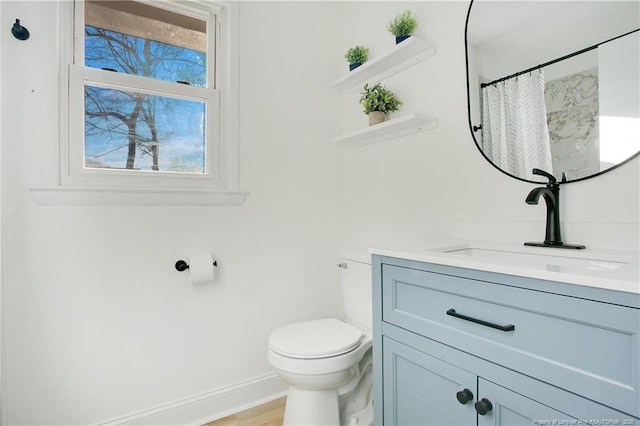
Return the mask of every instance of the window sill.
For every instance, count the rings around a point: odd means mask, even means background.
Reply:
[[[248,193],[239,191],[190,190],[172,189],[140,189],[118,188],[73,187],[51,186],[33,186],[28,187],[39,205],[85,205],[154,206],[238,206],[243,204]]]

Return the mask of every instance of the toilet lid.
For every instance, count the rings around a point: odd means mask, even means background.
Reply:
[[[359,345],[362,333],[359,329],[336,319],[335,318],[300,322],[278,329],[271,334],[269,341],[270,349],[282,355],[295,358],[323,358],[340,355],[349,352]]]

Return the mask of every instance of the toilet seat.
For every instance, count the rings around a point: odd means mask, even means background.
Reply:
[[[352,351],[360,345],[363,334],[359,329],[334,318],[300,322],[283,327],[273,332],[270,337],[269,342],[270,349],[274,352],[283,356],[300,359],[317,359],[337,356]]]

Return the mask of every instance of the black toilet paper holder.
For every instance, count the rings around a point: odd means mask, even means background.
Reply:
[[[180,272],[182,272],[189,268],[189,264],[184,260],[177,260],[175,264],[175,269]],[[218,266],[216,260],[213,260],[213,266],[216,267]]]

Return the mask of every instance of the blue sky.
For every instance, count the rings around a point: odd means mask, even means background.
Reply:
[[[206,105],[201,102],[156,95],[144,95],[143,110],[135,126],[135,133],[139,141],[136,151],[135,170],[152,170],[152,156],[148,154],[151,138],[150,123],[157,130],[159,171],[203,173],[205,168],[205,127]],[[144,76],[169,81],[188,81],[191,85],[204,86],[206,82],[206,58],[205,53],[88,26],[85,38],[85,66]],[[136,104],[135,95],[130,89],[124,91],[87,86],[85,90],[85,112],[102,112],[100,118],[85,114],[85,158],[87,167],[126,168],[129,128],[123,120],[131,117]],[[145,55],[145,46],[149,54]]]

